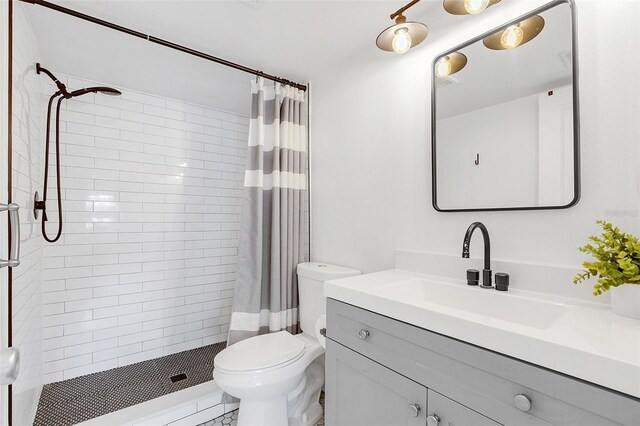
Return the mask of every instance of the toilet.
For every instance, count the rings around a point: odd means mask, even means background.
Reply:
[[[251,337],[226,348],[217,355],[214,361],[214,381],[224,392],[241,399],[237,426],[283,426],[287,425],[312,426],[322,418],[323,412],[319,402],[320,393],[324,383],[324,345],[319,342],[319,330],[324,327],[326,307],[323,289],[324,281],[358,275],[360,271],[339,266],[311,262],[299,264],[297,268],[299,295],[299,314],[302,333],[293,335],[285,331]]]

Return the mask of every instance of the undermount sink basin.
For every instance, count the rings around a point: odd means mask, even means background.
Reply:
[[[496,291],[492,289],[483,289],[478,287],[458,285],[422,279],[411,280],[382,285],[371,291],[381,297],[413,305],[439,309],[437,308],[453,309],[483,316],[485,321],[492,318],[539,329],[544,329],[564,315],[569,307],[561,304]]]

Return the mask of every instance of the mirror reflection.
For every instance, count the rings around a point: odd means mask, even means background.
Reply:
[[[439,56],[434,63],[433,135],[434,173],[433,201],[436,209],[443,211],[500,209],[560,208],[572,206],[578,200],[577,145],[577,111],[574,91],[573,26],[571,5],[564,3],[500,28],[494,32],[463,47]]]

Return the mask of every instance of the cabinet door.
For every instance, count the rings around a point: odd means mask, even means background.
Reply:
[[[326,411],[325,416],[327,426],[379,426],[426,425],[426,414],[427,392],[426,388],[399,374],[394,372],[339,344],[327,339],[326,356]]]
[[[428,425],[449,426],[499,426],[500,424],[434,391],[428,389],[428,412],[429,420]]]

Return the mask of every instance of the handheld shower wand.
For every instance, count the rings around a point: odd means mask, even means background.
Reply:
[[[59,125],[61,104],[64,99],[69,99],[91,93],[99,93],[116,96],[122,93],[114,88],[99,86],[80,89],[69,92],[64,84],[48,70],[42,67],[38,62],[36,68],[37,75],[43,73],[53,80],[56,85],[58,90],[50,97],[48,104],[46,129],[45,144],[45,163],[43,193],[43,199],[39,200],[39,195],[37,191],[34,196],[34,216],[37,220],[41,209],[43,213],[42,226],[41,226],[43,238],[47,241],[51,243],[57,242],[62,233],[63,219],[61,192],[60,159],[60,136]],[[53,103],[57,97],[56,110],[55,137],[56,151],[56,182],[57,196],[58,218],[58,229],[55,237],[51,238],[47,235],[46,228],[46,223],[48,219],[46,208],[48,185],[48,175],[50,147],[50,136],[51,110]]]

